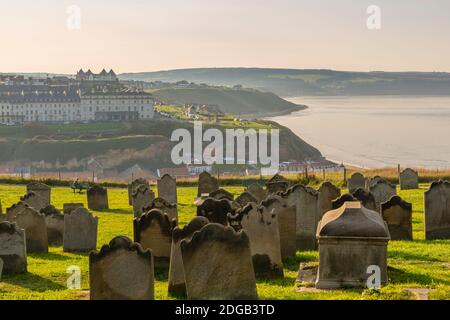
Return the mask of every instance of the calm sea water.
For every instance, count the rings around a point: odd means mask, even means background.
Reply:
[[[293,102],[308,105],[310,109],[271,119],[287,127],[307,142],[319,149],[326,158],[342,163],[372,168],[376,167],[395,166],[399,163],[403,166],[438,168],[450,168],[450,97],[400,97],[299,97],[287,99]]]

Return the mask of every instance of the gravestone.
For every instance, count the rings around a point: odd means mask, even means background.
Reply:
[[[164,199],[170,203],[178,204],[177,197],[177,192],[176,179],[171,176],[167,174],[164,174],[157,182],[158,197]]]
[[[271,212],[265,207],[258,207],[256,203],[251,203],[239,211],[242,229],[244,229],[250,240],[250,250],[252,254],[253,267],[257,278],[283,278],[283,266],[281,254],[280,234],[279,233],[278,218],[276,214]]]
[[[170,220],[168,215],[157,209],[152,210],[147,212],[140,217],[134,219],[134,241],[141,244],[141,245],[144,250],[151,249],[152,251],[156,267],[164,268],[169,266],[171,252],[172,236],[172,232],[176,224],[176,220]]]
[[[265,199],[267,198],[268,194],[266,190],[260,185],[256,183],[252,184],[246,189],[246,193],[247,192],[253,196],[256,200],[257,203],[259,203]]]
[[[31,191],[38,195],[42,201],[42,206],[47,206],[51,204],[51,188],[47,185],[42,183],[36,182],[32,182],[27,185],[27,193]]]
[[[27,253],[48,253],[48,242],[47,229],[45,221],[45,216],[37,211],[33,208],[29,207],[17,215],[15,221],[18,227],[25,230],[26,247]]]
[[[27,194],[20,198],[20,201],[24,203],[30,207],[34,208],[38,212],[46,206],[42,198],[32,191],[28,191]]]
[[[0,282],[2,277],[3,271],[3,264],[4,264],[2,259],[0,257]]]
[[[226,199],[232,201],[234,200],[234,196],[229,192],[223,189],[219,189],[215,191],[214,191],[209,194],[209,197],[219,200]]]
[[[418,174],[415,170],[408,168],[404,170],[400,173],[399,181],[400,179],[400,186],[401,190],[406,190],[419,189]]]
[[[153,199],[150,194],[150,190],[148,186],[143,184],[134,188],[132,192],[132,201],[134,216],[136,217],[140,217],[144,212],[145,208],[150,207],[153,200]]]
[[[239,204],[242,208],[243,207],[252,202],[253,203],[259,203],[257,198],[247,191],[245,191],[235,199],[235,202]]]
[[[148,181],[142,178],[139,178],[134,180],[128,185],[128,193],[129,205],[132,206],[133,204],[132,200],[132,196],[133,190],[137,187],[141,185],[145,185],[149,187],[150,190],[150,186]]]
[[[15,223],[5,222],[0,222],[0,257],[3,261],[3,274],[18,274],[27,272],[27,261],[26,246],[25,231],[17,226]]]
[[[257,295],[256,282],[254,273],[250,248],[250,241],[245,231],[235,232],[233,228],[213,223],[205,226],[199,231],[195,232],[190,240],[182,240],[180,245],[185,274],[187,297],[192,300],[257,300]]]
[[[351,194],[347,193],[342,195],[338,198],[332,201],[332,206],[331,210],[335,210],[340,208],[341,207],[347,202],[357,202],[358,200]]]
[[[393,196],[389,201],[382,204],[382,216],[384,220],[387,223],[390,234],[391,240],[412,240],[412,204],[407,202],[403,200],[398,196]]]
[[[387,247],[389,239],[389,231],[380,214],[363,207],[360,202],[347,202],[338,209],[327,212],[319,223],[317,230],[317,235],[319,246],[319,267],[316,284],[316,289],[332,289],[352,287],[366,287],[368,278],[372,275],[371,267],[376,266],[380,271],[380,281],[382,285],[387,284]]]
[[[217,179],[209,174],[208,172],[203,172],[199,175],[198,184],[198,191],[197,196],[199,197],[203,195],[208,195],[213,192],[218,190],[219,188],[219,184]]]
[[[282,176],[278,174],[277,174],[271,178],[266,184],[268,194],[275,194],[279,192],[284,192],[288,189],[289,185],[289,183],[287,179],[286,179]]]
[[[347,186],[349,190],[350,194],[351,193],[357,189],[360,188],[365,189],[366,187],[366,183],[367,183],[366,179],[361,173],[357,172],[353,174],[350,179],[347,180]]]
[[[397,195],[396,187],[392,184],[387,181],[382,179],[377,182],[371,186],[369,190],[373,195],[375,200],[376,210],[378,212],[381,214],[381,204],[390,200],[390,198],[396,195]]]
[[[340,197],[341,195],[341,190],[330,182],[324,182],[320,187],[318,191],[319,193],[318,202],[319,200],[319,215],[320,213],[319,220],[320,220],[325,213],[332,209],[332,201]]]
[[[228,225],[227,217],[228,213],[234,213],[235,209],[233,206],[231,201],[224,199],[220,200],[216,200],[211,198],[206,198],[197,208],[197,216],[202,216],[207,218],[210,222],[214,223],[218,223],[224,225]]]
[[[151,250],[144,251],[139,243],[133,243],[129,238],[122,236],[117,236],[109,244],[102,247],[99,253],[95,252],[91,252],[89,256],[90,300],[154,300],[154,271],[153,258]]]
[[[296,256],[296,212],[295,207],[288,207],[284,200],[279,196],[275,195],[271,195],[265,200],[261,201],[261,206],[265,207],[267,211],[274,214],[278,217],[278,221],[280,240],[281,254],[282,258],[292,258]]]
[[[86,208],[81,207],[64,216],[64,225],[63,248],[64,252],[88,252],[96,249],[97,241],[98,221],[98,217],[94,217]]]
[[[42,209],[40,213],[44,215],[47,229],[48,243],[50,245],[62,245],[63,241],[64,227],[64,215],[57,209],[54,206],[50,205]]]
[[[386,181],[385,179],[379,176],[375,176],[366,180],[366,190],[370,190],[370,188],[380,181]]]
[[[169,270],[168,289],[169,293],[174,296],[186,296],[186,288],[183,263],[180,244],[183,239],[190,240],[195,232],[199,230],[210,222],[204,217],[195,217],[190,223],[183,228],[176,227],[173,231],[172,238],[171,253]]]
[[[149,206],[144,209],[144,212],[147,212],[153,209],[157,209],[168,215],[171,222],[174,218],[177,222],[178,220],[178,208],[177,204],[173,203],[169,203],[169,202],[162,198],[156,198],[151,202]]]
[[[108,193],[106,188],[96,185],[92,187],[87,191],[87,197],[88,207],[90,210],[101,211],[107,210],[109,209],[108,198]]]
[[[425,209],[424,213],[425,217],[425,236],[426,240],[443,239],[450,239],[450,182],[440,180],[440,181],[432,183],[430,187],[425,193]]]
[[[319,193],[315,190],[301,184],[297,184],[289,189],[284,193],[280,194],[286,201],[287,206],[291,207],[295,205],[296,211],[296,221],[297,249],[304,250],[316,250],[317,248],[315,233],[319,219],[319,208],[318,201]]]
[[[27,205],[21,201],[17,202],[19,203],[13,205],[9,208],[6,209],[6,221],[13,222],[15,221],[17,215],[30,206]]]
[[[84,204],[80,203],[66,203],[64,204],[63,205],[63,212],[64,214],[68,214],[77,209],[81,207],[82,209],[84,206]]]
[[[366,190],[361,188],[359,188],[352,193],[353,196],[362,203],[364,207],[370,210],[376,211],[376,204],[375,199],[373,194]]]

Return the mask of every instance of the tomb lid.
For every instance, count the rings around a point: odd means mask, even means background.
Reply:
[[[319,238],[325,237],[344,238],[372,238],[389,239],[390,237],[389,232],[380,214],[376,212],[363,207],[360,202],[346,202],[340,208],[327,212],[323,217],[318,226],[316,236]]]

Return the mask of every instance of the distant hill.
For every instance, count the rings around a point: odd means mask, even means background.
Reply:
[[[152,91],[152,94],[160,100],[170,104],[184,105],[185,104],[201,104],[214,105],[221,111],[227,114],[231,114],[244,116],[268,116],[272,114],[276,114],[287,113],[298,110],[302,108],[297,105],[282,99],[273,93],[256,91],[252,89],[234,89],[222,87],[201,87],[197,86],[193,88],[168,88]]]
[[[450,95],[450,73],[430,72],[352,72],[325,70],[268,69],[254,68],[201,68],[197,69],[185,69],[155,72],[129,73],[119,75],[120,79],[127,80],[157,81],[172,82],[184,80],[197,83],[206,83],[210,85],[234,86],[239,84],[245,87],[271,92],[281,96],[320,95]]]

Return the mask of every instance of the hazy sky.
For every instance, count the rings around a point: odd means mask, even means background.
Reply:
[[[450,71],[450,0],[204,0],[0,0],[0,72],[38,72],[73,73],[81,67],[99,71],[103,68],[113,68],[119,72],[153,71],[178,68],[242,66],[247,67],[312,68],[326,68],[342,70],[387,70]],[[374,31],[367,28],[367,7],[374,4],[381,8],[381,30]],[[65,12],[70,5],[77,5],[81,10],[81,30],[71,30],[66,26],[69,15]]]

